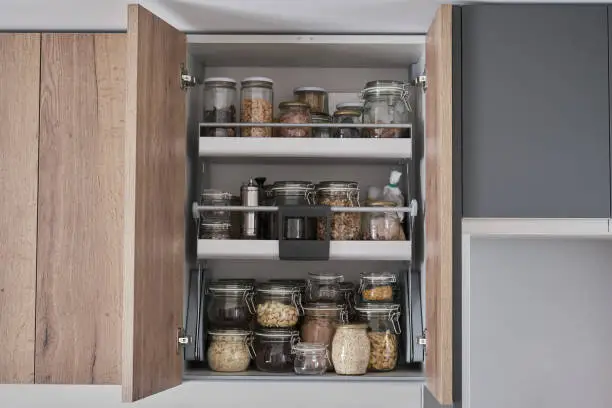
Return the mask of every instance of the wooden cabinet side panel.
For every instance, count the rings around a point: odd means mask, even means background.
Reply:
[[[32,383],[34,379],[35,298],[36,278],[36,261],[38,153],[40,67],[40,34],[0,34],[0,192],[0,279],[0,383]]]
[[[36,383],[120,384],[123,242],[125,76],[126,34],[43,34],[41,67],[40,142],[37,294],[36,311]]]

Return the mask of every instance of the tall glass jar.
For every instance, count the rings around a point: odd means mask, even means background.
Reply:
[[[279,117],[279,123],[288,124],[308,124],[312,122],[310,107],[307,103],[298,101],[287,101],[279,104],[279,108],[280,112]],[[279,129],[278,136],[292,138],[311,137],[311,127],[297,127],[293,128],[283,127]]]
[[[332,341],[331,354],[335,372],[341,375],[361,375],[367,372],[368,365],[370,358],[370,341],[367,334],[367,324],[357,323],[338,325]]]
[[[207,291],[208,296],[207,303],[207,311],[208,323],[215,328],[241,328],[245,329],[249,328],[255,311],[253,300],[253,283],[242,280],[225,280],[221,281],[214,281],[209,284]]]
[[[300,342],[295,345],[293,350],[294,356],[294,372],[298,375],[323,375],[327,371],[329,359],[327,346],[323,344]]]
[[[370,341],[370,353],[368,369],[372,371],[391,371],[395,369],[397,365],[398,355],[398,337],[401,333],[401,329],[399,321],[400,311],[399,305],[395,304],[364,304],[356,307],[360,321],[368,324],[368,337]]]
[[[373,212],[362,215],[362,224],[363,240],[392,241],[407,240],[402,225],[402,221],[400,215],[396,212]],[[390,208],[398,206],[395,202],[387,201],[369,201],[365,204],[369,207],[385,207]]]
[[[214,77],[204,79],[204,123],[232,123],[236,122],[236,105],[235,107],[237,93],[236,88],[236,82],[233,78]],[[236,132],[235,128],[227,127],[207,127],[203,129],[203,136],[226,137],[231,137],[236,136]]]
[[[344,281],[344,277],[343,274],[322,272],[309,272],[308,277],[306,291],[306,301],[310,303],[315,302],[324,302],[337,303],[341,301],[340,294],[340,283]]]
[[[313,112],[311,115],[313,124],[326,124],[331,123],[331,119],[329,115],[325,113]],[[330,138],[331,136],[330,128],[326,127],[312,127],[312,137],[317,138]]]
[[[321,205],[347,207],[359,207],[359,188],[358,183],[350,181],[328,181],[319,183],[316,187],[316,194],[317,204]],[[331,216],[330,229],[330,239],[335,240],[358,240],[361,236],[361,218],[360,213],[352,212],[336,212]],[[318,219],[318,239],[322,240],[326,238],[326,230],[327,220],[323,219]]]
[[[336,328],[339,324],[347,323],[345,308],[341,305],[330,303],[317,302],[319,303],[309,303],[304,306],[304,320],[301,327],[301,340],[305,342],[314,343],[321,343],[331,347],[331,345]]]
[[[329,114],[328,99],[328,94],[324,88],[316,87],[299,87],[294,89],[293,93],[296,100],[307,103],[310,107],[311,112],[315,112]]]
[[[278,181],[272,186],[271,191],[273,196],[271,206],[308,206],[314,204],[314,184],[308,181]],[[304,217],[286,217],[283,228],[283,238],[294,240],[311,240],[316,238],[316,219]],[[271,213],[269,217],[270,222],[269,227],[271,239],[279,239],[278,213]]]
[[[207,352],[207,361],[211,370],[219,372],[239,372],[247,370],[253,355],[251,340],[251,331],[235,329],[226,329],[224,330],[212,330],[208,332],[210,341]]]
[[[333,122],[336,124],[346,124],[348,127],[338,128],[334,128],[333,137],[336,138],[361,138],[360,129],[354,127],[350,127],[350,125],[357,124],[361,124],[361,113],[357,111],[351,110],[339,110],[334,113]]]
[[[291,329],[260,329],[255,332],[254,348],[255,350],[255,363],[258,370],[266,372],[280,373],[293,371],[294,359],[293,348],[299,341],[299,333]]]
[[[383,303],[393,302],[397,277],[395,274],[387,272],[371,272],[369,273],[362,273],[360,277],[359,297],[361,302],[385,302]]]
[[[291,328],[296,326],[302,311],[300,289],[294,285],[283,283],[268,282],[258,285],[256,289],[256,308],[257,322],[261,327],[272,328]]]
[[[412,87],[408,84],[400,81],[386,80],[369,81],[362,92],[365,101],[363,115],[363,124],[406,124],[411,123],[413,111],[413,107],[411,103],[412,91]],[[379,138],[395,138],[406,137],[407,133],[403,128],[374,128],[372,129],[364,129],[364,137]]]
[[[248,77],[241,81],[241,122],[246,123],[273,123],[273,81],[265,77]],[[246,137],[272,137],[272,127],[244,127],[241,131],[241,136]]]

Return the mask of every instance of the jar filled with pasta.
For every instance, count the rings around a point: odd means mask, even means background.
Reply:
[[[396,275],[388,272],[370,272],[368,273],[362,273],[360,277],[359,297],[361,302],[382,302],[384,303],[393,302],[397,277]]]
[[[400,322],[399,324],[400,308],[398,304],[363,304],[356,307],[358,314],[359,321],[366,323],[368,327],[368,336],[370,343],[370,353],[369,357],[368,370],[373,371],[391,371],[396,369],[398,358],[398,348],[399,344],[398,337],[401,333]]]

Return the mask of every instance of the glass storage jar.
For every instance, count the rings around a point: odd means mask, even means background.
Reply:
[[[342,274],[322,272],[309,272],[308,277],[306,291],[306,300],[308,303],[317,302],[329,302],[336,303],[340,302],[340,283],[344,281],[344,278]]]
[[[409,84],[400,81],[386,80],[369,81],[362,92],[363,96],[365,100],[363,114],[363,124],[407,124],[411,122],[413,109],[410,100],[413,93]],[[406,129],[398,128],[375,128],[371,129],[364,129],[364,137],[379,138],[398,138],[407,136]]]
[[[361,375],[366,373],[370,357],[370,341],[367,334],[367,325],[360,323],[352,323],[338,326],[334,335],[331,348],[332,362],[336,373],[342,375]]]
[[[228,222],[218,223],[210,223],[202,221],[200,224],[199,239],[213,239],[224,240],[231,239],[232,235],[232,224]]]
[[[356,306],[360,321],[367,323],[368,327],[368,337],[370,341],[370,353],[368,369],[372,371],[391,371],[396,368],[398,357],[398,337],[401,332],[399,320],[400,312],[400,307],[396,304],[365,304]]]
[[[333,122],[337,124],[345,124],[349,125],[354,124],[361,124],[361,113],[357,111],[351,110],[339,110],[334,113]],[[334,128],[333,137],[336,138],[359,138],[361,137],[359,128],[351,127],[344,128]]]
[[[211,370],[219,372],[239,372],[247,370],[253,356],[251,332],[250,331],[235,329],[226,329],[222,330],[212,330],[208,331],[210,341],[207,352],[207,361]]]
[[[261,327],[276,328],[290,328],[296,326],[302,311],[300,289],[294,285],[285,283],[266,282],[261,284],[256,287],[256,308],[257,322]]]
[[[393,241],[406,240],[405,234],[403,230],[401,217],[399,213],[395,212],[373,212],[363,214],[362,219],[362,224],[363,240]],[[369,207],[385,207],[390,208],[398,206],[395,202],[385,201],[369,201],[365,204]]]
[[[293,371],[294,361],[293,348],[299,340],[299,334],[296,330],[288,329],[260,329],[255,332],[254,348],[255,350],[255,363],[258,370],[266,372],[272,372],[276,373]]]
[[[273,119],[273,81],[265,77],[249,77],[241,80],[241,122],[246,123],[272,123]],[[272,127],[245,127],[241,129],[241,136],[246,137],[272,137]]]
[[[299,87],[294,89],[293,93],[296,100],[307,103],[310,107],[311,112],[323,113],[327,114],[329,113],[328,100],[328,94],[324,88],[316,87]]]
[[[319,183],[316,187],[316,200],[318,205],[336,206],[345,207],[359,207],[359,188],[358,183],[350,181],[328,181]],[[361,236],[361,218],[360,213],[352,212],[336,212],[331,215],[330,230],[330,240],[358,240]],[[327,219],[319,218],[317,223],[318,227],[318,239],[322,240],[326,239]]]
[[[305,342],[300,342],[295,345],[293,350],[294,356],[294,372],[299,375],[324,375],[328,368],[328,360],[329,360],[327,348],[326,344],[321,344]]]
[[[397,280],[397,275],[387,272],[373,272],[371,273],[362,273],[360,279],[359,295],[361,302],[392,302],[394,298],[395,287]]]
[[[206,123],[232,123],[236,122],[236,108],[235,106],[237,93],[236,88],[236,82],[233,78],[215,77],[204,79],[204,89],[203,93],[204,105],[204,116],[203,121]],[[227,127],[204,127],[202,136],[227,137],[237,136],[235,128]]]
[[[326,127],[312,127],[312,137],[317,138],[331,138],[331,133],[330,128]],[[313,124],[326,124],[331,123],[331,119],[328,114],[324,113],[313,112],[311,115]]]
[[[202,191],[200,198],[200,205],[205,206],[230,206],[232,203],[232,197],[231,193],[221,191],[212,189],[207,189]],[[222,210],[213,210],[209,211],[200,211],[200,217],[204,223],[214,223],[221,222],[225,223],[230,222],[230,212]]]
[[[310,124],[312,121],[309,105],[307,103],[298,101],[287,101],[279,104],[280,115],[279,116],[279,123],[288,124]],[[304,137],[311,137],[311,127],[297,127],[293,128],[287,127],[280,127],[278,134],[279,137],[297,138]]]
[[[356,285],[352,282],[340,282],[340,292],[341,302],[346,311],[347,321],[349,322],[353,322],[356,316],[355,305]]]
[[[207,311],[208,323],[215,328],[249,328],[255,311],[253,300],[253,294],[254,287],[252,282],[243,280],[232,280],[228,279],[220,281],[212,281],[209,285],[207,289],[208,298],[207,303]]]
[[[271,204],[273,206],[307,206],[314,205],[314,185],[308,181],[279,181],[274,183],[271,189],[273,197]],[[316,219],[305,217],[285,217],[285,221],[283,227],[283,238],[293,240],[311,240],[316,238]],[[279,218],[278,213],[271,213],[269,217],[269,227],[271,239],[279,239]]]
[[[300,333],[302,341],[312,343],[321,343],[327,346],[331,345],[336,328],[340,324],[347,323],[347,318],[344,306],[336,304],[319,302],[320,303],[309,303],[304,306],[304,320],[302,324]]]

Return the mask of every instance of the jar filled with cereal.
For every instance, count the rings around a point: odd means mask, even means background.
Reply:
[[[225,329],[223,330],[212,330],[208,332],[210,341],[207,352],[207,361],[211,370],[219,372],[239,372],[247,370],[253,355],[251,341],[251,331],[232,329]]]
[[[398,337],[401,333],[400,322],[399,324],[400,308],[398,304],[363,304],[356,307],[358,314],[359,321],[366,323],[368,326],[368,337],[370,341],[370,352],[368,368],[371,371],[391,371],[396,369],[398,357]]]
[[[279,123],[288,124],[308,124],[312,122],[310,107],[307,103],[298,101],[287,101],[279,104],[280,115],[279,118]],[[297,127],[293,128],[289,127],[279,128],[278,136],[292,138],[311,137],[311,127]]]
[[[240,114],[241,122],[246,123],[272,123],[273,119],[273,81],[265,77],[248,77],[241,81],[241,109]],[[241,136],[246,137],[272,137],[272,127],[245,127],[241,129]]]
[[[273,282],[267,282],[259,285],[256,289],[256,310],[257,322],[261,327],[272,328],[294,328],[297,324],[302,310],[301,301],[300,288],[292,284]]]
[[[332,341],[332,362],[336,373],[342,375],[364,375],[367,371],[368,365],[370,358],[370,341],[367,332],[367,324],[359,323],[338,325]]]
[[[382,302],[386,303],[393,302],[394,298],[395,287],[397,280],[397,275],[387,272],[371,272],[369,273],[362,273],[360,277],[360,286],[358,291],[359,297],[361,302]]]
[[[317,204],[321,205],[341,207],[359,207],[359,187],[357,182],[349,181],[327,181],[319,183],[316,187],[316,196]],[[359,240],[361,236],[361,218],[360,213],[354,212],[334,212],[331,217],[329,236],[331,240]],[[327,219],[320,218],[318,221],[318,239],[323,240],[327,238]]]

